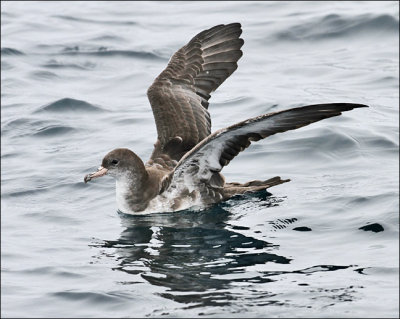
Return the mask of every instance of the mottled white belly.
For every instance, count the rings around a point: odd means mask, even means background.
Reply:
[[[186,196],[182,195],[183,192],[176,189],[169,191],[164,192],[163,194],[156,197],[151,200],[145,210],[139,211],[138,212],[132,211],[126,201],[123,189],[123,185],[119,185],[120,188],[118,192],[118,184],[117,187],[117,203],[118,209],[122,212],[126,214],[130,214],[134,215],[156,213],[166,212],[170,212],[187,209],[192,207],[201,208],[202,205],[199,194],[195,194],[198,196]]]
[[[193,198],[188,196],[182,196],[176,197],[172,195],[168,194],[164,194],[156,197],[150,201],[148,207],[142,212],[145,213],[166,212],[170,212],[187,209],[196,206],[196,207],[201,206],[200,200],[193,200]],[[176,200],[179,199],[179,205],[176,205]]]

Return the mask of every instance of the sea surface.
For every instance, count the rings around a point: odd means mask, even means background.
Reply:
[[[379,1],[269,2],[91,2],[21,2],[1,1],[1,317],[239,317],[399,317],[399,3]],[[205,210],[130,216],[117,212],[114,180],[107,176],[87,184],[83,182],[84,175],[96,169],[107,152],[118,147],[129,147],[144,160],[149,159],[156,137],[156,129],[146,90],[168,62],[171,55],[199,32],[218,24],[241,22],[245,42],[238,70],[211,96],[209,109],[215,130],[264,113],[316,103],[349,102],[369,105],[297,130],[275,135],[254,144],[222,171],[228,181],[243,182],[280,176],[292,181],[256,194],[240,196]]]

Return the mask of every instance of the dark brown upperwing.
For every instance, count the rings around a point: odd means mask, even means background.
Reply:
[[[289,109],[259,116],[236,124],[227,129],[240,132],[243,131],[243,134],[233,134],[232,138],[228,139],[220,155],[219,162],[222,166],[228,165],[230,161],[242,151],[249,146],[252,141],[258,141],[272,135],[290,130],[297,129],[315,122],[332,117],[341,115],[345,111],[349,111],[355,108],[368,107],[368,105],[348,103],[333,103],[329,104],[318,104]],[[249,130],[245,131],[248,126]]]
[[[182,158],[174,169],[165,179],[162,191],[169,187],[170,183],[181,184],[190,179],[192,185],[203,185],[214,188],[220,188],[224,186],[224,180],[219,172],[236,156],[250,145],[252,141],[258,141],[274,134],[299,128],[320,120],[339,115],[343,112],[362,107],[367,107],[367,105],[347,103],[334,103],[330,104],[325,104],[311,105],[258,116],[217,131],[202,141]]]
[[[242,32],[239,22],[226,25],[219,25],[198,34],[192,40],[173,55],[167,67],[155,80],[147,92],[152,108],[157,128],[158,138],[152,155],[149,161],[150,164],[159,158],[166,156],[173,160],[178,161],[183,155],[211,133],[211,119],[207,110],[210,93],[218,88],[237,68],[237,62],[242,55],[241,48],[244,42],[239,36]]]

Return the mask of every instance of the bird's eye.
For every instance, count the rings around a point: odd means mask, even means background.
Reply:
[[[111,163],[114,165],[116,165],[120,162],[118,160],[114,159],[114,161],[113,159]]]

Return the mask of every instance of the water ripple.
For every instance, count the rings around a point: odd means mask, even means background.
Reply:
[[[155,53],[142,51],[128,50],[123,50],[109,49],[106,47],[100,47],[96,49],[86,50],[88,49],[82,49],[77,46],[72,47],[66,47],[61,53],[65,55],[79,55],[88,56],[107,57],[111,57],[120,56],[138,58],[142,59],[161,60],[166,60],[165,58]]]
[[[64,98],[43,106],[35,112],[54,112],[58,113],[69,112],[96,112],[105,111],[101,107],[91,104],[85,101],[71,98]]]
[[[385,34],[392,32],[398,32],[399,26],[399,21],[395,17],[386,14],[380,15],[362,15],[355,17],[348,17],[336,14],[330,14],[319,19],[292,26],[275,34],[275,38],[278,40],[294,41],[305,40],[309,40],[313,41],[343,37],[364,34],[370,35],[373,32],[385,32]]]
[[[73,69],[86,70],[90,70],[92,69],[97,65],[91,62],[86,62],[82,64],[74,63],[66,63],[58,61],[54,59],[52,59],[47,62],[47,63],[41,65],[46,68],[57,69],[61,68],[61,69],[65,68],[68,69],[68,68]]]
[[[46,137],[53,137],[65,134],[70,133],[75,130],[73,127],[71,127],[63,125],[50,125],[39,129],[36,133],[33,134],[33,136]]]
[[[8,56],[17,55],[24,55],[24,53],[23,52],[13,48],[4,47],[2,48],[1,49],[1,55],[7,56],[8,54]]]
[[[30,74],[30,75],[32,78],[40,80],[52,80],[58,77],[55,73],[47,71],[35,71]]]
[[[73,21],[79,22],[90,23],[105,25],[137,25],[137,22],[131,21],[111,20],[99,20],[84,18],[72,16],[64,15],[53,15],[53,17],[59,18],[64,20]]]
[[[119,296],[115,296],[110,294],[103,293],[85,292],[64,291],[62,292],[51,293],[51,295],[57,297],[71,301],[78,302],[88,302],[94,305],[97,305],[105,303],[109,304],[110,303],[118,303],[122,302]]]

